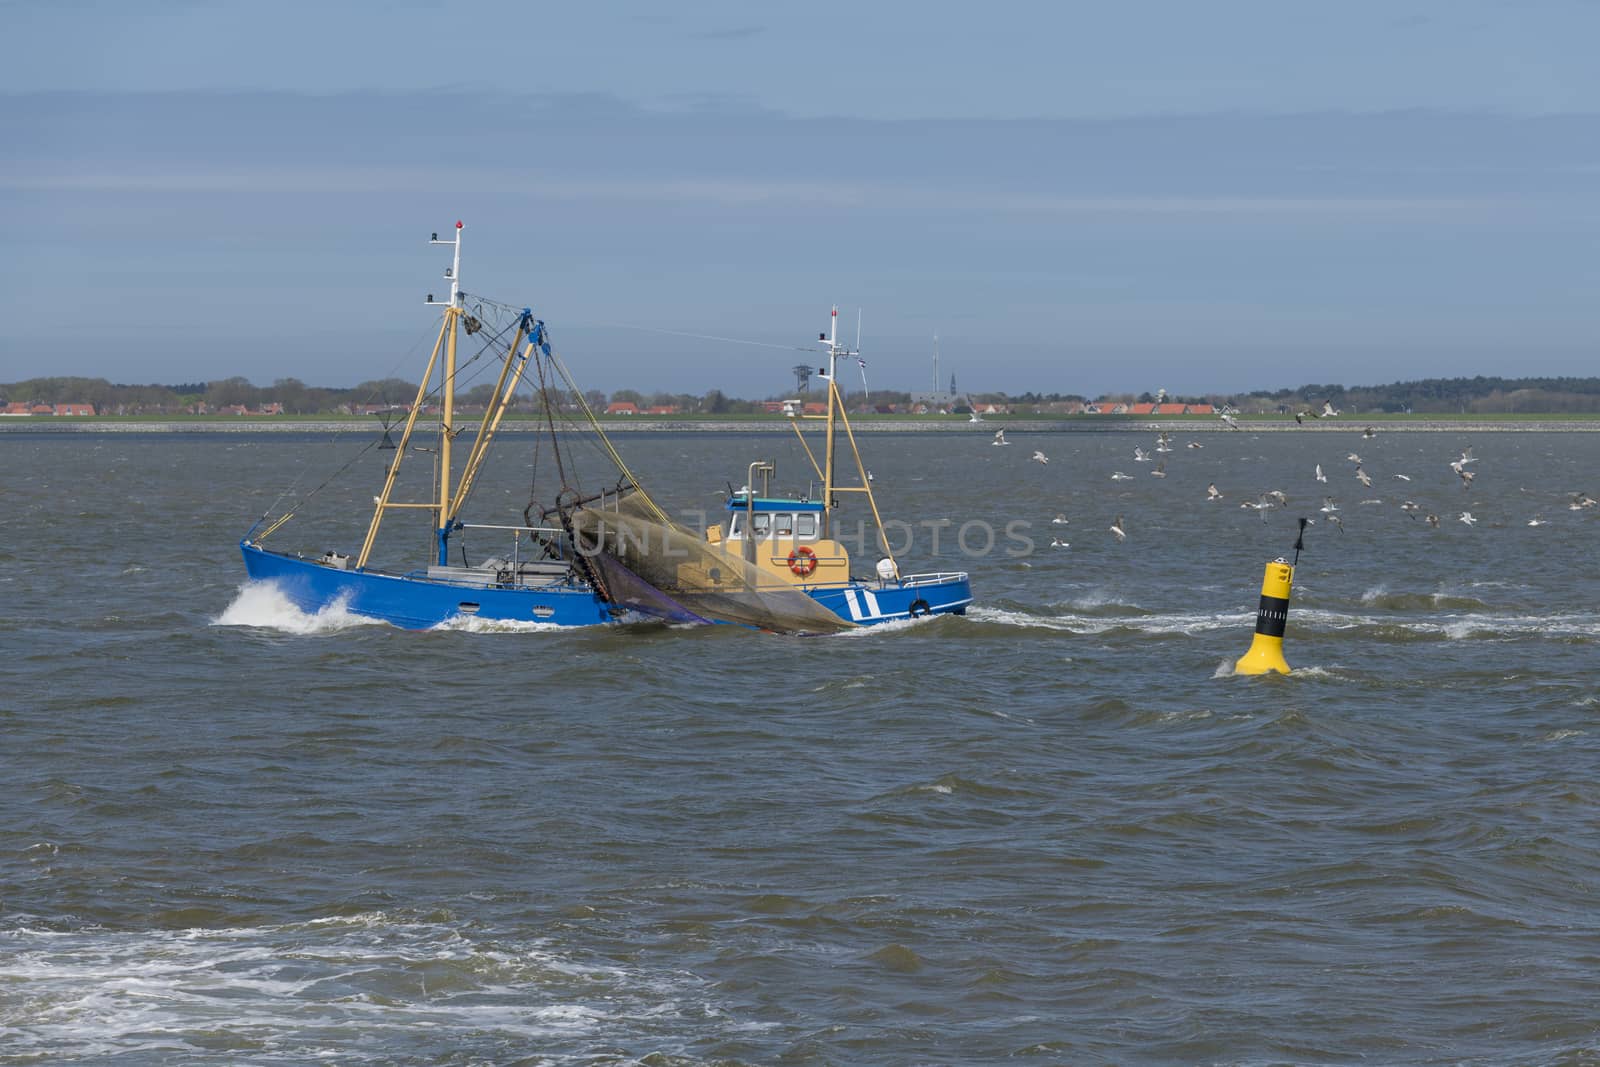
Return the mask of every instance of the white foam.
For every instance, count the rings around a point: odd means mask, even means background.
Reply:
[[[430,628],[435,631],[452,631],[477,634],[538,633],[562,631],[571,628],[561,624],[531,620],[515,620],[487,619],[474,616],[457,616]]]
[[[241,586],[236,597],[220,615],[212,620],[212,625],[273,629],[296,635],[329,634],[358,626],[385,625],[382,621],[354,614],[347,610],[345,599],[341,598],[312,615],[304,612],[289,599],[276,584],[271,582],[250,581]]]
[[[588,965],[532,945],[480,945],[448,924],[394,921],[377,912],[287,925],[127,933],[92,929],[68,931],[20,927],[0,931],[0,987],[7,991],[0,1019],[4,1055],[61,1062],[143,1055],[156,1061],[196,1050],[189,1038],[234,1040],[252,1062],[298,1063],[336,1052],[341,1062],[392,1062],[420,1030],[442,1049],[485,1042],[592,1039],[597,1048],[625,1042],[641,1018],[700,1014],[711,1005],[678,1003],[699,981],[680,971],[642,976],[608,964]],[[427,990],[428,978],[442,968],[451,974],[447,991]],[[353,1031],[367,1035],[359,1047],[349,1045]]]
[[[915,618],[895,619],[880,623],[859,626],[838,632],[831,636],[847,637],[902,632],[929,623],[938,616],[926,615]]]
[[[1254,613],[1200,614],[1155,614],[1122,616],[1042,615],[1004,609],[975,607],[968,609],[967,618],[975,621],[1013,626],[1041,628],[1087,635],[1099,634],[1116,629],[1132,629],[1148,633],[1192,635],[1217,630],[1234,629],[1252,623]]]

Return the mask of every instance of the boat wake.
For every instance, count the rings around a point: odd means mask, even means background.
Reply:
[[[1536,639],[1583,643],[1600,639],[1600,616],[1584,612],[1547,615],[1484,611],[1461,611],[1402,616],[1312,608],[1290,610],[1290,630],[1339,638],[1383,639],[1391,642]],[[1152,613],[1115,615],[1068,612],[1053,614],[1001,608],[976,607],[969,609],[965,618],[982,624],[1045,630],[1085,636],[1116,635],[1164,636],[1172,635],[1195,636],[1220,631],[1235,631],[1247,637],[1255,617],[1253,613]]]
[[[552,632],[573,629],[562,624],[529,620],[515,620],[485,619],[473,616],[458,616],[429,628],[434,631],[459,632],[477,634],[519,634]]]
[[[361,626],[388,625],[380,621],[348,612],[342,599],[313,614],[302,611],[274,583],[251,581],[241,586],[235,599],[212,621],[212,625],[269,629],[296,635],[315,635],[335,633]]]
[[[1151,634],[1176,634],[1189,635],[1218,630],[1245,628],[1246,633],[1254,618],[1252,613],[1161,613],[1116,615],[1067,613],[1056,615],[1047,615],[997,608],[975,607],[968,609],[967,618],[981,623],[1052,630],[1087,635],[1094,635],[1117,631],[1127,631]]]

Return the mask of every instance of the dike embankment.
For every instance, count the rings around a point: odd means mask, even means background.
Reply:
[[[1291,418],[1241,418],[1237,431],[1218,420],[1166,419],[1135,419],[1101,416],[1057,419],[1008,418],[979,421],[935,419],[858,419],[850,424],[856,433],[942,433],[987,436],[999,428],[1009,433],[1103,433],[1112,432],[1196,434],[1231,433],[1353,433],[1370,426],[1382,433],[1448,432],[1459,433],[1540,432],[1600,432],[1600,419],[1436,417],[1389,420],[1332,419],[1299,425]],[[171,420],[33,416],[0,418],[0,433],[195,434],[380,434],[383,429],[372,420],[302,419],[287,417]],[[654,418],[602,420],[607,433],[673,432],[700,433],[791,434],[789,422],[772,420],[681,420]],[[501,425],[500,435],[521,435],[545,432],[546,426],[520,421]],[[477,431],[476,421],[461,423],[463,432]],[[573,432],[571,427],[558,427],[558,432]]]

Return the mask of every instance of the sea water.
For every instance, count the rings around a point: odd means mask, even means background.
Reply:
[[[0,1063],[518,1063],[529,1064],[1584,1063],[1599,1060],[1600,700],[1595,510],[1568,510],[1571,492],[1600,492],[1600,435],[1357,433],[1177,433],[1162,479],[1132,457],[1154,434],[1015,434],[867,435],[862,446],[904,570],[969,570],[976,602],[968,613],[819,639],[641,623],[581,630],[476,623],[409,633],[332,608],[311,617],[243,577],[236,541],[272,505],[300,509],[268,545],[317,553],[358,548],[388,454],[355,437],[0,434]],[[791,437],[681,433],[624,437],[625,456],[665,505],[708,523],[755,459],[778,460],[777,488],[808,489],[815,478]],[[1266,561],[1293,554],[1297,516],[1314,517],[1297,567],[1285,646],[1291,676],[1238,677]],[[530,435],[510,435],[473,503],[485,522],[516,523],[554,464]],[[406,567],[426,563],[428,532],[403,515],[382,547]],[[505,552],[505,533],[467,530],[458,546],[470,561]],[[565,473],[571,485],[609,485],[597,460],[580,455]],[[1477,479],[1467,488],[1447,464],[1471,445]],[[1288,496],[1286,507],[1241,509],[1271,489]],[[1353,450],[1375,484],[1355,481]]]

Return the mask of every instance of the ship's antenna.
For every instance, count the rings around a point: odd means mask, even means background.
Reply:
[[[453,264],[445,270],[444,279],[451,281],[451,289],[448,301],[435,301],[431,292],[424,304],[431,306],[456,306],[460,298],[460,262],[461,238],[463,225],[459,220],[455,226],[454,240],[440,240],[436,232],[431,234],[430,245],[453,246]]]

